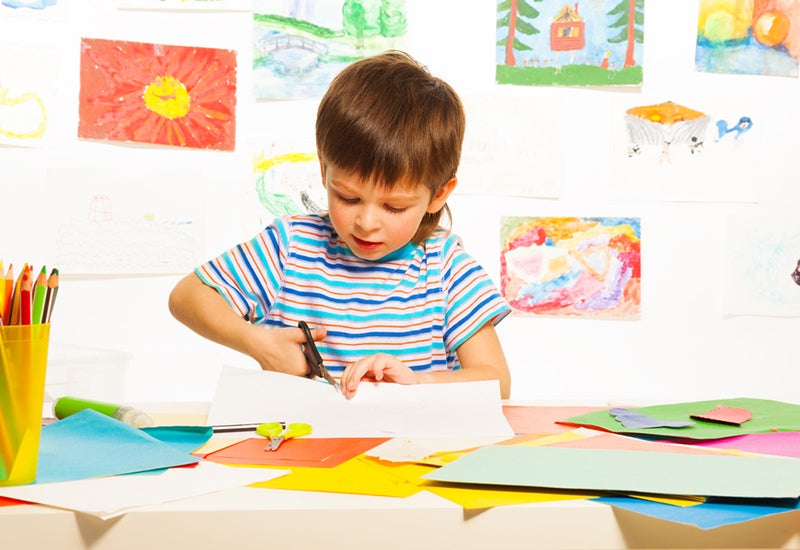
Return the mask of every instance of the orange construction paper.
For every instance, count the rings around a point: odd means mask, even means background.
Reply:
[[[266,438],[249,438],[207,455],[205,460],[228,464],[243,464],[288,467],[297,466],[320,467],[333,467],[363,453],[388,440],[388,438],[303,438],[286,440],[276,451],[266,451],[267,442]]]

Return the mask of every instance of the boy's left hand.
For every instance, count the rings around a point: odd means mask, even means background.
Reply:
[[[380,353],[359,360],[346,368],[341,378],[342,392],[347,399],[352,398],[355,394],[358,386],[362,379],[391,382],[410,385],[417,382],[415,373],[401,361],[392,355],[384,353]]]

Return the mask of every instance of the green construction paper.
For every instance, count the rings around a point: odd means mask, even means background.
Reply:
[[[752,419],[739,426],[699,421],[695,421],[693,426],[678,428],[626,428],[607,410],[596,411],[568,418],[561,422],[602,428],[617,433],[628,433],[675,438],[704,439],[717,439],[746,434],[780,431],[800,431],[800,405],[770,400],[750,398],[732,398],[704,401],[688,402],[633,408],[631,410],[665,421],[692,421],[689,415],[705,413],[721,404],[726,406],[748,409],[752,414]]]
[[[646,493],[666,495],[691,495],[748,498],[797,498],[800,494],[800,460],[780,457],[758,457],[721,454],[703,455],[597,449],[579,449],[538,446],[498,446],[483,447],[423,476],[424,479],[446,482],[633,493]]]

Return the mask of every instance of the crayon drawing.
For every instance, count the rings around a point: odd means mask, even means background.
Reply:
[[[641,297],[640,219],[636,218],[594,217],[503,217],[501,221],[501,291],[516,314],[571,316],[631,319],[639,317]]]
[[[553,0],[498,0],[496,28],[496,82],[502,84],[534,85],[586,86],[641,85],[643,77],[644,0],[585,0],[581,1]]]
[[[700,72],[746,74],[797,77],[800,54],[800,3],[796,0],[700,0],[699,5],[695,59],[696,70]]]
[[[401,49],[407,25],[405,0],[346,0],[342,1],[286,0],[254,0],[253,66],[254,96],[260,99],[293,99],[321,97],[334,76],[351,62],[389,49]]]
[[[792,317],[800,316],[800,219],[790,215],[734,216],[728,218],[724,275],[725,289],[724,311],[727,316],[744,315]]]
[[[0,42],[0,144],[24,146],[41,146],[45,139],[49,122],[48,105],[52,105],[55,92],[53,77],[56,71],[55,51],[30,47],[22,47]]]
[[[230,50],[154,44],[98,39],[81,39],[79,122],[78,134],[79,138],[124,141],[229,151],[235,149],[236,53]]]
[[[711,109],[690,107],[671,101],[639,105],[621,109],[621,120],[613,129],[610,189],[614,198],[685,201],[756,202],[758,187],[752,183],[764,179],[754,158],[766,159],[778,155],[778,148],[773,145],[768,152],[763,150],[760,135],[764,129],[759,121],[760,111],[754,106],[743,106],[738,101],[716,101]]]
[[[457,193],[553,198],[559,198],[565,177],[566,155],[563,132],[566,123],[563,107],[568,110],[568,105],[555,99],[547,102],[503,95],[466,94],[461,96],[467,113],[467,124],[458,175]]]
[[[327,199],[325,190],[321,183],[320,164],[313,146],[306,147],[283,140],[273,140],[270,145],[259,150],[254,154],[253,167],[255,178],[255,188],[261,210],[259,217],[260,226],[270,223],[275,216],[303,213],[322,213],[327,210]]]
[[[126,166],[124,170],[94,165],[90,168],[73,166],[53,166],[48,177],[48,193],[52,200],[48,201],[49,241],[53,247],[51,256],[63,273],[78,274],[164,274],[188,272],[203,259],[203,226],[201,194],[197,192],[198,182],[202,182],[202,175],[190,170],[173,171],[163,167],[141,168]]]

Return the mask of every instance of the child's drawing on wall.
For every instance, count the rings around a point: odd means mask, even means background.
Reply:
[[[800,3],[796,0],[700,0],[699,5],[695,59],[696,70],[703,72],[765,75],[775,76],[798,76],[798,59],[800,55]]]
[[[559,85],[570,86],[593,85],[639,85],[643,81],[642,54],[644,38],[644,0],[584,0],[579,2],[560,0],[498,0],[496,28],[496,79],[498,83],[525,85]]]
[[[641,232],[639,218],[589,217],[506,217],[501,220],[501,291],[517,314],[599,317],[625,319],[638,318],[640,312],[641,292]]]
[[[262,99],[293,99],[321,97],[333,77],[351,62],[390,49],[402,49],[402,42],[407,26],[405,0],[341,0],[320,2],[313,0],[253,0],[253,72],[255,97]]]

